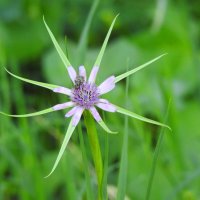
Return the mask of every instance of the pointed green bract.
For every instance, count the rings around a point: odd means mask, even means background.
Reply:
[[[25,82],[29,82],[28,83],[36,85],[42,87],[52,90],[56,88],[61,87],[56,85],[40,82],[36,81],[21,77],[14,74],[9,71],[5,68],[6,71],[12,76],[16,78]]]
[[[115,82],[116,83],[129,76],[142,69],[146,67],[152,63],[156,61],[165,55],[167,54],[163,54],[149,61],[142,65],[138,66],[138,67],[131,70],[120,75],[116,77]]]
[[[0,111],[0,114],[5,115],[3,116],[14,117],[29,117],[41,115],[49,113],[55,111],[53,108],[50,108],[40,111],[32,113],[27,114],[15,115],[5,113]]]
[[[88,41],[89,31],[93,18],[94,15],[96,11],[97,7],[99,3],[99,0],[94,0],[91,8],[89,13],[85,24],[82,32],[81,35],[77,50],[77,59],[76,63],[79,65],[80,63],[83,64],[85,60],[85,56],[87,49],[87,45]]]
[[[101,61],[105,51],[109,38],[115,22],[119,14],[114,18],[114,19],[109,29],[105,39],[102,46],[100,51],[95,62],[94,66],[100,66]]]
[[[51,171],[45,178],[49,177],[54,171],[56,168],[66,148],[70,138],[71,138],[73,131],[74,133],[75,126],[72,126],[72,118],[71,120],[68,127],[66,134],[61,147],[55,162]]]
[[[115,134],[119,133],[118,132],[114,132],[110,130],[104,122],[103,120],[102,120],[98,122],[101,127],[108,133]]]
[[[58,53],[66,68],[72,65],[70,63],[69,61],[59,45],[50,29],[45,21],[44,17],[43,16],[43,20],[47,30],[56,49]]]
[[[146,118],[130,111],[123,108],[119,107],[115,105],[117,109],[116,112],[118,112],[125,115],[132,117],[145,122],[153,124],[160,126],[162,126],[168,128],[170,130],[172,129],[168,126],[159,122]]]

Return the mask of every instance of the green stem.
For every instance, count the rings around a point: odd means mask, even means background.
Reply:
[[[88,162],[86,152],[83,136],[81,125],[81,123],[80,121],[78,127],[79,137],[80,143],[82,154],[83,162],[84,166],[84,170],[86,179],[86,184],[87,194],[87,198],[88,200],[92,200],[94,199],[92,191],[91,178],[90,176]]]
[[[104,150],[105,151],[104,154],[103,165],[104,163],[103,169],[103,173],[102,188],[102,192],[103,198],[104,200],[108,200],[107,187],[107,180],[108,176],[107,178],[108,170],[108,162],[109,146],[109,137],[107,136],[110,136],[106,133],[104,137],[105,138],[104,141],[105,145]],[[105,122],[105,113],[103,110],[103,119]]]
[[[84,118],[87,131],[90,144],[92,153],[92,155],[95,167],[97,177],[98,187],[98,200],[102,200],[102,186],[103,172],[103,168],[101,152],[99,142],[96,128],[95,123],[93,118],[89,112],[90,111],[85,111],[84,114]]]

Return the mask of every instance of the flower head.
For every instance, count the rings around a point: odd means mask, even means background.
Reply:
[[[67,67],[69,75],[74,85],[73,89],[69,89],[64,87],[58,87],[53,90],[55,92],[64,94],[68,96],[70,96],[69,97],[71,101],[61,104],[56,105],[52,108],[55,110],[59,110],[64,109],[68,107],[73,107],[71,110],[66,113],[65,117],[71,117],[72,115],[72,125],[75,126],[77,125],[83,112],[85,109],[89,110],[97,122],[103,121],[102,120],[98,112],[95,107],[96,106],[106,111],[110,112],[114,112],[116,111],[116,107],[107,100],[105,99],[100,98],[101,95],[106,93],[114,89],[115,87],[115,78],[116,77],[112,76],[108,78],[98,86],[95,84],[95,80],[99,69],[99,67],[95,66],[93,67],[89,77],[87,81],[86,72],[84,66],[80,66],[79,69],[79,73],[76,73],[76,72],[73,67],[69,66],[71,67]]]
[[[96,78],[100,65],[106,46],[117,16],[116,16],[111,25],[109,29],[100,51],[95,62],[88,79],[87,79],[85,67],[80,65],[78,74],[72,66],[59,45],[56,40],[53,34],[44,20],[45,25],[55,47],[68,72],[70,78],[74,85],[72,89],[60,86],[36,81],[21,77],[14,74],[5,69],[8,73],[16,78],[29,83],[49,89],[54,92],[63,94],[68,96],[70,100],[67,102],[53,106],[44,110],[28,114],[16,115],[12,115],[2,112],[0,114],[13,117],[28,117],[40,115],[55,111],[56,111],[72,107],[66,114],[65,117],[72,117],[70,122],[64,139],[56,160],[52,169],[49,175],[51,175],[57,166],[62,156],[71,136],[81,117],[84,111],[85,110],[89,110],[93,117],[104,130],[109,133],[117,133],[110,130],[106,125],[100,116],[96,108],[97,107],[103,110],[110,112],[116,112],[150,123],[161,126],[166,127],[170,129],[170,127],[164,124],[144,117],[125,109],[118,106],[114,105],[105,99],[101,98],[101,94],[102,95],[109,92],[115,88],[115,84],[121,80],[129,76],[142,69],[164,56],[165,54],[159,56],[140,66],[122,74],[118,76],[110,76],[98,86],[95,83]]]

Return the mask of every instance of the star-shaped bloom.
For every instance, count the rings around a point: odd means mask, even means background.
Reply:
[[[18,115],[12,115],[1,112],[0,113],[7,116],[16,117],[28,117],[40,115],[55,111],[71,108],[65,115],[65,117],[72,117],[70,122],[59,153],[52,169],[48,176],[51,175],[57,166],[62,156],[71,136],[80,120],[84,110],[89,110],[93,117],[104,130],[109,133],[117,133],[110,130],[104,122],[101,117],[97,109],[98,108],[108,112],[116,112],[150,123],[161,126],[166,127],[170,129],[170,127],[166,125],[161,123],[141,116],[137,114],[125,109],[118,106],[114,105],[107,100],[101,97],[102,95],[107,93],[111,91],[115,88],[116,83],[134,73],[138,71],[159,59],[165,54],[159,56],[144,64],[125,73],[118,76],[110,76],[98,86],[95,83],[96,78],[100,65],[105,49],[113,27],[116,19],[116,16],[110,27],[103,44],[99,54],[88,78],[87,79],[86,71],[84,66],[80,66],[77,73],[70,63],[68,59],[65,55],[45,21],[44,22],[48,32],[59,55],[65,66],[68,72],[70,78],[74,86],[70,90],[69,88],[35,81],[18,76],[10,72],[6,69],[9,74],[23,81],[39,86],[49,89],[56,93],[60,93],[66,95],[69,100],[61,104],[58,104],[50,108],[41,111],[28,114]]]
[[[65,94],[65,95],[69,96],[70,100],[68,102],[61,104],[56,105],[52,108],[55,110],[59,110],[71,107],[73,108],[67,112],[65,116],[66,117],[71,117],[72,115],[72,126],[74,126],[75,127],[78,123],[84,110],[86,109],[90,111],[94,118],[99,124],[105,128],[106,126],[95,107],[97,107],[109,112],[114,112],[118,109],[117,108],[107,100],[100,97],[102,95],[114,89],[115,87],[115,77],[111,76],[108,78],[98,86],[95,84],[95,80],[99,69],[99,66],[95,66],[93,67],[89,77],[87,81],[86,72],[86,71],[83,65],[79,67],[79,71],[77,74],[76,72],[72,66],[68,67],[67,68],[68,72],[71,79],[74,85],[73,89],[69,89],[65,87],[59,87],[54,89],[53,91],[59,93]],[[107,127],[107,131],[110,132],[109,130]]]

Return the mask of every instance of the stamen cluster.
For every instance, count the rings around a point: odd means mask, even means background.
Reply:
[[[79,86],[75,85],[75,86],[72,90],[72,92],[71,101],[82,107],[86,109],[89,109],[96,104],[99,100],[99,95],[97,87],[95,84],[91,84],[85,81],[84,82],[78,85]]]

